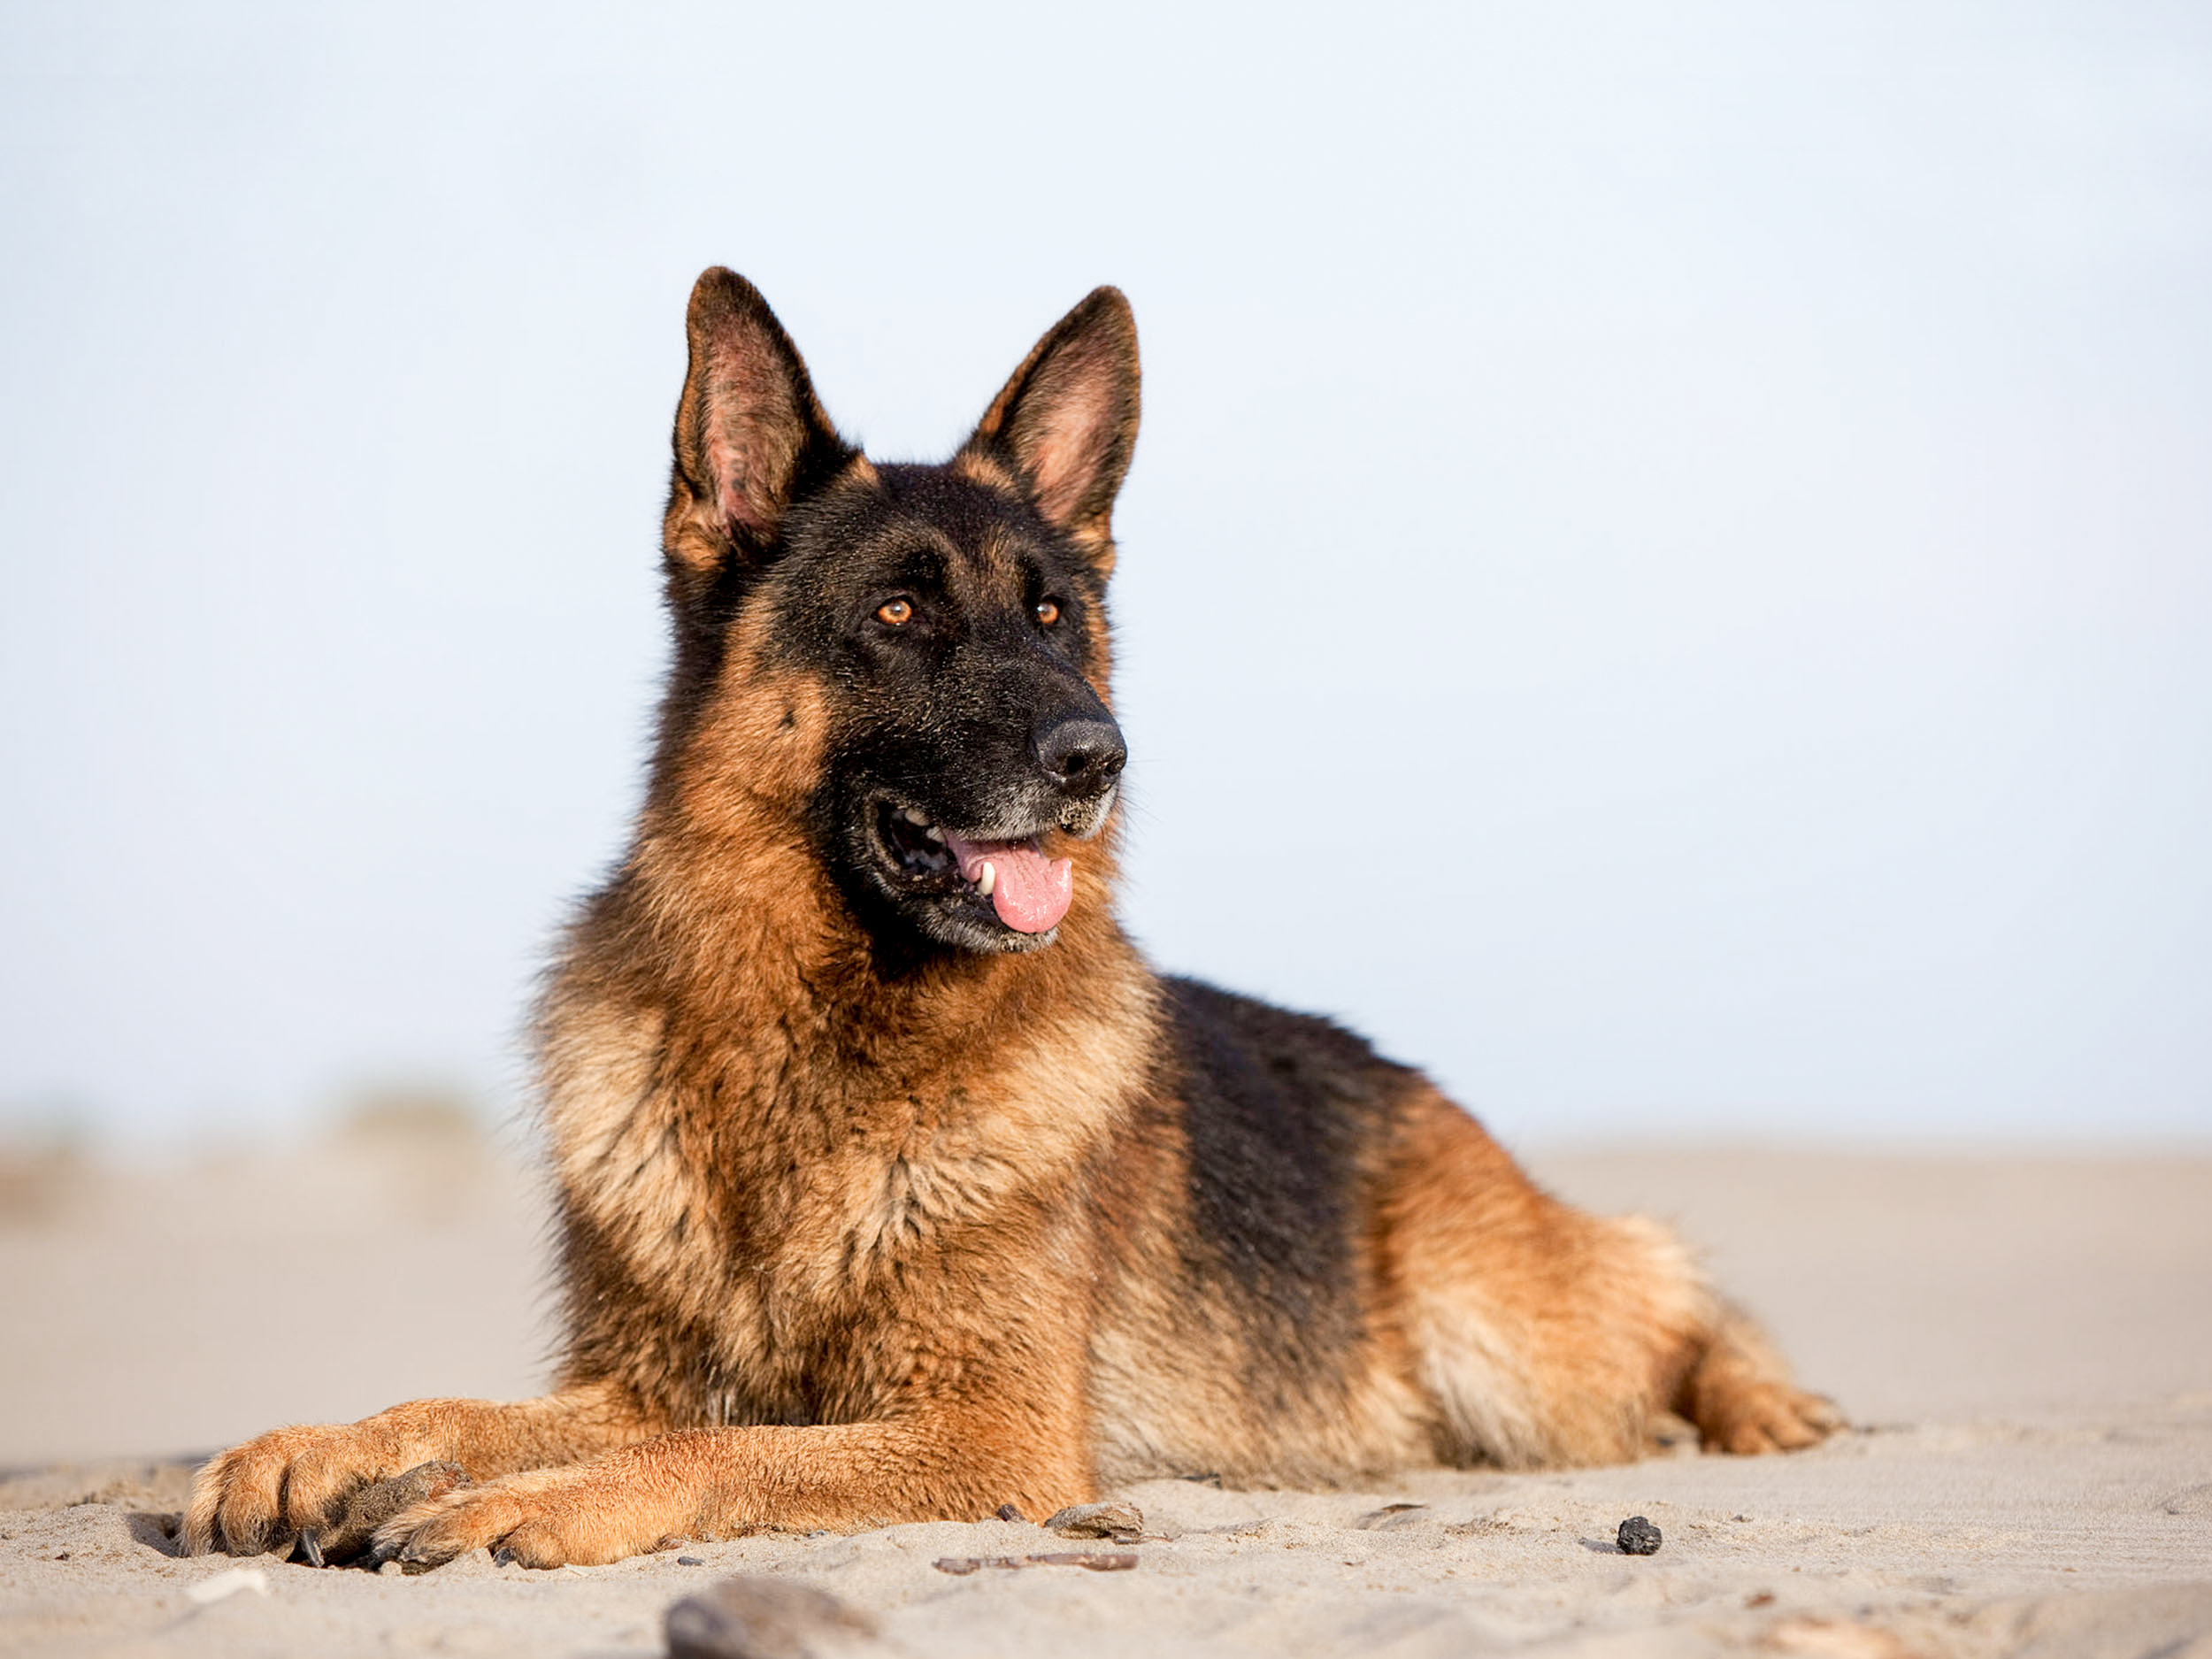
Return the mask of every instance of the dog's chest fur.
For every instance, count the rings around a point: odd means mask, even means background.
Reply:
[[[909,1310],[960,1294],[975,1260],[1030,1245],[1065,1257],[1087,1171],[1125,1110],[1127,1079],[1141,1076],[1142,1020],[1064,1019],[976,1065],[971,1054],[896,1071],[807,1048],[780,1025],[745,1033],[743,1041],[680,1056],[664,1019],[634,1010],[585,1012],[571,1004],[553,1025],[548,1046],[551,1148],[568,1236],[571,1303],[583,1327],[620,1325],[618,1347],[634,1349],[639,1325],[654,1331],[637,1378],[680,1420],[734,1423],[849,1420],[877,1412],[933,1333],[917,1328]]]

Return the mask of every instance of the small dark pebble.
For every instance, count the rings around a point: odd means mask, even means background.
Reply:
[[[1618,1529],[1617,1541],[1621,1553],[1638,1555],[1650,1555],[1659,1551],[1663,1540],[1662,1532],[1645,1517],[1636,1516],[1623,1521]]]
[[[680,1555],[676,1558],[676,1564],[694,1567],[704,1565],[703,1558],[687,1555]]]

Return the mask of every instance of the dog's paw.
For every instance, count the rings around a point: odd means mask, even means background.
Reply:
[[[688,1506],[671,1502],[669,1494],[624,1481],[605,1463],[518,1474],[415,1505],[379,1527],[370,1548],[371,1563],[396,1560],[410,1571],[428,1571],[478,1548],[490,1549],[498,1559],[536,1569],[603,1564],[654,1550],[666,1537],[690,1532],[694,1517]]]
[[[271,1432],[225,1452],[203,1467],[196,1478],[181,1533],[187,1552],[195,1555],[220,1551],[241,1556],[290,1548],[303,1529],[326,1527],[340,1517],[351,1495],[372,1483],[400,1471],[394,1464],[396,1448],[382,1436],[357,1425],[288,1427]]]
[[[1736,1455],[1754,1455],[1801,1449],[1816,1444],[1847,1425],[1845,1417],[1829,1400],[1783,1382],[1763,1380],[1713,1391],[1699,1402],[1697,1425],[1705,1448]]]

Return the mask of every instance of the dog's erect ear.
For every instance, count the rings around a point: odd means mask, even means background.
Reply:
[[[1101,287],[1090,294],[1044,335],[993,402],[962,453],[1011,464],[1047,520],[1110,564],[1110,511],[1133,457],[1140,411],[1140,369],[1134,319],[1125,297],[1115,288]]]
[[[739,274],[718,266],[703,273],[694,288],[687,310],[688,367],[674,432],[675,466],[666,533],[669,555],[698,570],[710,569],[730,557],[757,561],[774,545],[784,511],[798,495],[833,479],[856,454],[839,437],[821,407],[799,353],[757,288]]]

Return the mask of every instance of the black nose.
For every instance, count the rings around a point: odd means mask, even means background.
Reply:
[[[1078,717],[1063,718],[1040,730],[1034,741],[1039,764],[1064,788],[1076,791],[1101,792],[1113,783],[1126,764],[1126,749],[1118,726],[1110,720]]]

